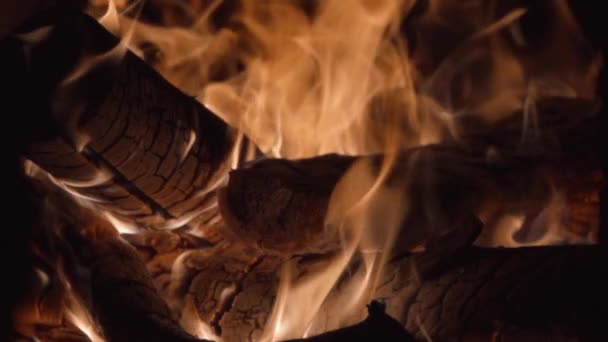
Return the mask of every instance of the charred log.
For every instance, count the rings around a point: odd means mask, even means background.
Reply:
[[[386,284],[377,290],[377,297],[386,299],[388,313],[405,324],[406,328],[421,340],[426,334],[438,340],[453,340],[480,337],[501,336],[509,340],[520,340],[524,338],[577,338],[583,340],[596,340],[605,338],[600,317],[605,316],[606,304],[604,272],[595,266],[601,255],[599,247],[585,246],[521,248],[517,249],[494,249],[470,248],[457,255],[455,261],[447,270],[427,279],[417,279],[403,273],[405,266],[398,266],[395,272],[388,275]]]
[[[600,115],[601,121],[599,126],[603,137],[607,137],[608,123],[608,107],[605,105],[608,101],[608,70],[606,66],[608,65],[608,56],[605,51],[608,51],[608,39],[602,34],[600,28],[603,24],[603,17],[588,4],[582,3],[571,3],[570,5],[581,26],[585,33],[587,38],[596,49],[603,52],[603,66],[600,72],[597,87],[597,95],[602,99],[603,105]],[[601,218],[600,243],[606,248],[608,237],[608,185],[605,185],[601,192]],[[608,173],[608,154],[604,152],[601,157],[603,171]],[[605,143],[601,143],[600,146],[605,146]]]
[[[22,324],[33,324],[34,328],[31,334],[49,341],[64,334],[72,335],[75,341],[80,334],[80,339],[86,340],[81,331],[73,328],[79,319],[89,330],[110,341],[199,341],[181,328],[166,302],[161,297],[145,265],[134,248],[119,238],[115,229],[107,222],[89,210],[80,207],[64,194],[44,188],[43,193],[36,191],[39,195],[37,209],[41,219],[37,222],[37,236],[32,242],[37,256],[38,271],[42,276],[41,289],[36,292],[30,313],[23,311],[18,316]]]
[[[178,218],[198,216],[213,200],[209,190],[225,173],[233,143],[234,133],[220,120],[199,103],[177,90],[137,57],[120,45],[118,39],[91,18],[79,13],[70,11],[50,11],[31,22],[15,40],[20,41],[24,59],[28,61],[28,68],[24,76],[39,104],[36,118],[46,130],[39,132],[37,142],[31,143],[26,155],[37,165],[54,176],[63,186],[122,220],[144,227],[180,226]]]
[[[470,149],[455,144],[431,145],[403,151],[395,158],[389,174],[384,182],[383,187],[401,189],[410,202],[409,215],[404,218],[401,245],[413,246],[434,235],[442,235],[455,223],[488,207],[494,208],[493,217],[509,212],[519,212],[534,217],[542,210],[556,188],[564,193],[569,205],[561,223],[584,240],[597,240],[599,212],[598,189],[604,181],[597,160],[578,152],[583,145],[568,146],[569,151],[563,151],[556,155],[541,153],[519,153],[513,150],[496,149],[493,144],[482,143],[487,149]],[[231,171],[227,187],[221,190],[219,196],[220,209],[226,222],[225,235],[273,253],[291,254],[330,251],[339,245],[338,233],[325,223],[330,198],[338,182],[356,164],[364,164],[373,179],[378,176],[383,164],[389,157],[376,156],[358,157],[330,155],[309,159],[292,161],[267,159],[254,163],[248,167]],[[529,230],[531,222],[526,221],[518,234],[523,239],[535,234]],[[489,233],[485,232],[481,238],[486,240]],[[486,228],[491,231],[490,223]]]
[[[606,311],[605,272],[596,266],[602,255],[599,246],[573,246],[506,248],[479,248],[470,245],[479,232],[479,222],[472,221],[456,233],[428,243],[426,252],[413,253],[405,252],[392,258],[371,297],[386,304],[386,313],[401,324],[419,341],[429,337],[434,340],[488,339],[495,335],[510,340],[547,337],[562,339],[597,340],[604,336],[601,319]],[[276,294],[281,268],[286,261],[295,265],[296,272],[303,276],[324,266],[332,256],[299,257],[288,260],[274,257],[257,257],[254,251],[247,257],[234,251],[215,248],[189,254],[183,261],[185,272],[181,279],[185,288],[184,305],[194,309],[195,317],[211,327],[225,341],[253,341],[264,333]],[[343,307],[353,302],[349,284],[360,282],[363,270],[359,257],[355,259],[330,294],[311,323],[309,334],[314,336],[343,327],[345,321],[340,319]],[[348,314],[347,325],[355,325],[365,318],[365,306],[357,306]],[[353,329],[323,336],[330,340],[361,328],[359,324]]]
[[[340,329],[316,336],[304,339],[292,340],[288,342],[303,342],[307,341],[312,342],[372,341],[381,337],[383,341],[406,342],[412,342],[416,340],[407,332],[403,329],[402,325],[393,318],[386,314],[384,305],[378,302],[372,302],[368,307],[368,316],[364,321],[349,327]]]

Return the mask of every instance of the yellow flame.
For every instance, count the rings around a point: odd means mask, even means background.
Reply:
[[[315,316],[356,252],[361,251],[364,265],[363,275],[348,291],[349,300],[339,312],[335,312],[333,320],[342,323],[348,319],[369,301],[386,258],[400,226],[401,219],[407,211],[407,200],[400,189],[387,186],[383,183],[390,171],[390,167],[385,167],[377,174],[368,160],[362,160],[354,165],[338,183],[332,195],[326,219],[326,226],[339,229],[342,239],[342,247],[338,255],[319,271],[308,275],[302,279],[295,279],[294,274],[295,265],[287,263],[282,270],[281,283],[271,318],[267,324],[267,328],[262,341],[270,341],[302,337],[313,328]]]
[[[180,324],[187,332],[199,338],[212,341],[221,342],[221,338],[215,334],[210,326],[201,320],[199,316],[196,308],[193,301],[187,301],[183,309]]]
[[[102,335],[98,332],[96,323],[82,299],[74,290],[68,278],[62,270],[63,266],[58,264],[58,275],[66,291],[64,312],[68,320],[78,328],[93,342],[106,342]]]
[[[262,54],[248,59],[248,69],[245,80],[208,85],[204,90],[203,101],[229,122],[239,126],[266,153],[290,158],[311,156],[330,152],[351,153],[365,153],[371,151],[365,145],[365,128],[361,124],[366,117],[367,105],[373,97],[387,90],[407,86],[409,80],[405,71],[408,62],[402,59],[402,50],[385,38],[386,30],[399,18],[401,4],[397,1],[380,1],[372,3],[361,1],[325,1],[314,20],[309,20],[299,8],[288,2],[274,2],[261,5],[249,3],[245,6],[242,21],[248,31],[260,41]]]
[[[100,65],[105,64],[114,64],[119,62],[126,54],[134,33],[137,21],[132,21],[125,30],[122,29],[117,10],[114,1],[109,0],[107,12],[97,21],[109,31],[120,36],[119,42],[111,49],[98,55],[90,56],[83,58],[70,74],[64,78],[59,87],[60,89],[68,86],[74,83]],[[135,2],[131,8],[124,11],[129,11],[133,9],[141,9],[140,2]]]
[[[119,33],[120,25],[119,18],[117,8],[114,0],[109,0],[107,5],[107,9],[105,14],[97,20],[105,28],[109,31],[115,34]]]

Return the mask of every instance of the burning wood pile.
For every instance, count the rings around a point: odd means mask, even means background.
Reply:
[[[600,42],[591,27],[594,18],[566,1],[362,1],[102,1],[52,3],[41,2],[23,23],[2,38],[3,70],[11,89],[6,103],[15,103],[14,179],[16,208],[21,212],[7,258],[14,259],[15,288],[10,296],[9,340],[26,341],[415,341],[603,340],[606,303],[602,260],[605,117],[602,104],[606,89]]]

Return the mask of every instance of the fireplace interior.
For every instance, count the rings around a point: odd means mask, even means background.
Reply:
[[[0,49],[7,166],[2,256],[3,341],[260,341],[607,341],[606,233],[607,97],[605,16],[597,4],[562,0],[174,0],[31,0],[0,3]]]

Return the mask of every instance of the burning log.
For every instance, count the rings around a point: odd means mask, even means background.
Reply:
[[[286,341],[287,342],[328,342],[351,341],[371,341],[381,337],[383,341],[391,342],[389,341],[411,342],[415,341],[413,337],[403,329],[399,322],[385,313],[385,307],[381,303],[373,301],[368,307],[369,316],[363,321],[355,325],[345,328],[333,331],[310,338]]]
[[[106,336],[111,341],[132,341],[136,340],[157,341],[199,341],[184,332],[173,318],[169,308],[159,295],[145,267],[131,247],[120,241],[113,239],[92,241],[83,246],[90,252],[91,264],[91,298],[93,302],[93,307]]]
[[[551,186],[568,187],[570,180],[554,171],[566,165],[578,175],[578,161],[570,166],[571,156],[587,149],[574,128],[584,127],[583,138],[594,137],[573,113],[591,111],[588,102],[569,99],[556,101],[559,115],[540,115],[538,124],[541,134],[530,143],[519,135],[525,113],[508,123],[456,122],[460,135],[440,146],[431,146],[400,152],[379,185],[400,190],[411,203],[389,263],[371,295],[388,303],[389,313],[419,337],[443,339],[497,336],[521,338],[542,335],[593,337],[600,335],[597,311],[606,307],[596,298],[602,298],[602,275],[589,266],[600,257],[596,247],[574,247],[519,249],[482,249],[469,246],[478,234],[477,223],[468,221],[472,213],[485,212],[485,223],[506,212],[525,210],[526,217],[538,215],[551,195]],[[20,36],[26,49],[35,98],[50,99],[42,106],[52,130],[28,148],[27,156],[54,177],[59,185],[121,220],[152,228],[178,226],[196,216],[201,220],[215,182],[222,178],[233,143],[233,132],[204,108],[172,88],[129,52],[123,52],[114,38],[89,18],[69,12],[34,25],[38,30]],[[240,241],[209,248],[207,242],[176,233],[158,232],[126,237],[139,248],[158,282],[168,282],[166,299],[174,290],[194,311],[194,325],[187,328],[192,333],[201,320],[226,341],[258,338],[270,321],[272,304],[277,295],[282,265],[295,262],[300,277],[338,251],[340,232],[326,222],[331,199],[340,180],[359,165],[377,179],[392,156],[346,157],[333,155],[309,160],[292,161],[266,160],[234,173],[222,195],[221,209],[228,224],[224,234]],[[83,290],[107,337],[113,340],[195,340],[181,330],[158,294],[137,255],[113,234],[96,236],[71,235],[69,244],[90,274],[89,294]],[[345,326],[334,320],[352,292],[339,290],[360,275],[363,256],[358,254],[315,318],[312,334]],[[350,328],[318,337],[319,341],[367,335],[379,315],[372,313],[368,321]],[[571,216],[583,226],[581,236],[590,232],[597,202],[577,207]],[[182,285],[173,288],[173,265],[186,267]],[[459,244],[446,245],[433,239],[456,231]],[[408,250],[428,238],[425,253],[413,254]],[[532,222],[524,221],[523,235],[533,235]],[[348,315],[361,319],[363,306]],[[581,291],[580,303],[567,296]],[[525,143],[523,156],[516,146]],[[534,277],[533,284],[518,281]],[[591,188],[602,182],[592,179]],[[86,224],[78,221],[74,231]],[[518,284],[513,291],[505,284]],[[189,317],[183,317],[181,323],[186,326]]]
[[[593,120],[575,128],[586,132],[578,135],[567,125],[550,134],[552,138],[564,144],[562,151],[522,152],[516,150],[507,133],[494,137],[493,143],[480,141],[482,135],[469,134],[475,150],[453,143],[425,146],[400,152],[391,165],[383,187],[401,189],[411,206],[408,210],[413,214],[403,220],[402,248],[412,247],[433,235],[443,235],[452,222],[457,222],[468,215],[485,211],[488,231],[492,218],[507,213],[523,213],[531,220],[547,206],[556,189],[573,194],[569,200],[569,212],[563,218],[563,223],[585,238],[595,239],[598,232],[597,188],[603,182],[593,151],[582,152],[588,141],[576,141],[593,130]],[[329,155],[315,158],[291,161],[275,159],[260,160],[247,167],[231,171],[227,187],[219,191],[220,210],[225,221],[225,235],[271,253],[296,254],[329,251],[339,246],[339,232],[328,227],[326,216],[332,193],[340,180],[357,164],[365,164],[374,179],[380,175],[383,163],[392,157],[373,156],[359,157]],[[519,236],[535,235],[529,231],[531,222],[525,222]],[[493,136],[483,135],[487,140]]]
[[[428,335],[439,340],[498,335],[504,338],[535,338],[551,336],[557,337],[572,336],[584,339],[605,336],[600,320],[606,307],[603,272],[597,269],[594,260],[599,260],[601,253],[599,247],[589,246],[539,247],[511,249],[487,249],[471,247],[454,256],[448,268],[434,276],[418,280],[401,260],[395,260],[400,266],[387,274],[387,282],[376,291],[377,298],[386,300],[388,313],[404,324],[407,329],[419,340]]]
[[[54,315],[51,320],[55,327],[39,334],[37,328],[34,334],[52,338],[64,330],[69,334],[71,325],[75,324],[94,341],[98,341],[102,338],[112,341],[132,341],[136,340],[157,341],[200,341],[187,333],[180,327],[166,303],[160,296],[146,267],[134,248],[120,239],[114,227],[88,209],[80,208],[72,199],[56,190],[49,190],[45,188],[45,194],[36,199],[41,216],[37,229],[42,236],[35,240],[38,256],[46,266],[45,278],[50,279],[51,283],[59,283],[64,292],[42,291],[43,299],[39,299],[37,303],[60,303],[49,307]],[[67,326],[60,323],[65,320],[72,321]],[[48,323],[40,321],[34,324]]]
[[[601,98],[604,105],[608,100],[608,68],[605,67],[608,65],[608,56],[605,52],[608,51],[608,42],[598,29],[603,21],[603,17],[587,4],[583,3],[571,3],[572,9],[579,20],[587,38],[597,49],[604,52],[602,61],[603,67],[600,72],[598,79],[597,95]],[[601,216],[602,228],[600,231],[600,243],[605,247],[608,240],[608,230],[607,226],[608,220],[608,184],[605,184],[601,192]],[[605,104],[601,110],[600,115],[602,119],[600,126],[602,130],[602,134],[605,138],[608,127],[608,109]],[[603,153],[602,158],[602,167],[605,173],[608,172],[608,154]]]
[[[23,51],[27,50],[28,70],[25,76],[34,94],[42,100],[39,110],[45,115],[47,131],[40,134],[37,142],[30,144],[27,155],[36,165],[48,172],[67,190],[103,209],[119,220],[141,227],[178,227],[194,217],[200,216],[212,202],[212,189],[225,173],[234,143],[234,132],[198,102],[177,90],[137,57],[93,19],[80,13],[50,11],[32,22],[19,37]]]

